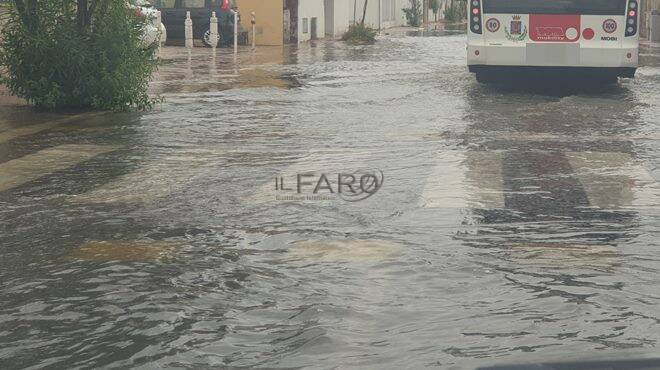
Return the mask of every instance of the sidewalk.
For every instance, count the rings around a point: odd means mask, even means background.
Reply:
[[[436,22],[430,22],[426,24],[419,27],[405,26],[400,26],[383,29],[381,29],[379,33],[380,35],[397,36],[406,36],[412,32],[441,31],[461,31],[466,30],[466,22],[447,22],[443,20],[440,20]]]
[[[231,48],[219,48],[214,51],[210,48],[202,47],[195,47],[189,52],[185,47],[169,46],[161,47],[158,56],[162,62],[150,83],[149,92],[154,95],[171,92],[186,92],[224,90],[238,86],[272,86],[284,88],[289,88],[291,83],[271,73],[263,72],[261,67],[273,64],[283,64],[296,62],[290,58],[296,54],[290,52],[288,47],[272,47],[262,46],[253,51],[249,47],[241,46],[236,57]],[[0,84],[0,108],[22,107],[28,105],[25,100],[12,95],[5,85]]]

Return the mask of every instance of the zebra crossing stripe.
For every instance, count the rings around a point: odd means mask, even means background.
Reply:
[[[15,159],[0,164],[0,192],[5,191],[26,183],[78,164],[96,156],[114,150],[115,146],[82,145],[74,144],[68,144],[49,148]]]
[[[91,118],[100,114],[80,114],[67,117],[44,123],[26,126],[14,129],[7,130],[0,133],[0,144],[7,142],[20,137],[30,135],[53,128],[59,125],[70,122],[83,117],[87,117]]]
[[[198,151],[187,153],[182,153],[154,160],[141,166],[136,170],[124,175],[120,176],[106,184],[89,192],[74,197],[72,201],[78,203],[91,203],[95,204],[110,203],[123,203],[130,204],[149,203],[158,198],[162,198],[174,192],[184,188],[202,174],[205,168],[209,168],[216,162],[211,154],[204,151]]]
[[[485,151],[450,152],[440,153],[437,158],[437,164],[427,179],[421,197],[421,205],[425,208],[468,208],[491,209],[506,208],[505,203],[506,190],[510,185],[503,184],[507,174],[503,174],[504,153]],[[600,208],[623,207],[657,207],[660,202],[660,188],[657,182],[643,166],[635,161],[631,155],[625,153],[607,152],[568,152],[564,154],[572,171],[571,175],[575,177],[583,189],[589,204]]]
[[[609,152],[569,152],[566,156],[575,173],[585,190],[590,204],[601,208],[622,207],[657,207],[660,202],[660,190],[656,181],[645,168],[630,155],[625,153]]]
[[[436,165],[427,178],[421,197],[421,205],[425,208],[468,208],[497,209],[504,208],[504,202],[502,168],[502,154],[497,152],[466,151],[468,152],[450,151],[439,153]]]

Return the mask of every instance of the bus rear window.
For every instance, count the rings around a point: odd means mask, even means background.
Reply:
[[[494,14],[500,13],[513,14],[573,14],[596,15],[624,15],[626,10],[626,0],[557,0],[553,1],[543,0],[483,0],[483,12]]]

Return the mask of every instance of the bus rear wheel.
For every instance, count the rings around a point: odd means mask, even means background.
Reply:
[[[475,75],[476,79],[478,83],[490,83],[495,82],[495,79],[492,74],[485,72],[476,72]]]

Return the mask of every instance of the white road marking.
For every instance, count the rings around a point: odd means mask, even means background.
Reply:
[[[427,178],[421,198],[421,205],[426,208],[469,208],[492,209],[504,208],[503,183],[501,165],[501,154],[497,152],[462,151],[446,151],[439,154],[437,158],[437,163],[435,167]]]
[[[207,168],[211,167],[217,162],[216,153],[212,151],[201,150],[189,151],[153,160],[144,164],[137,169],[127,174],[120,176],[106,184],[89,192],[76,196],[73,201],[79,203],[149,203],[158,198],[162,198],[187,186]]]
[[[565,154],[587,194],[590,204],[601,208],[634,207],[658,207],[660,203],[660,189],[657,182],[643,166],[632,158],[629,154],[612,152],[570,152]]]
[[[80,118],[87,117],[91,118],[99,114],[80,114],[63,118],[48,122],[21,127],[0,132],[0,144],[7,142],[22,136],[31,135],[43,131],[54,128],[59,125],[73,121]]]
[[[0,164],[0,191],[4,191],[37,179],[63,169],[70,167],[101,154],[114,150],[117,147],[109,146],[87,145],[68,144],[45,149],[29,155]]]

